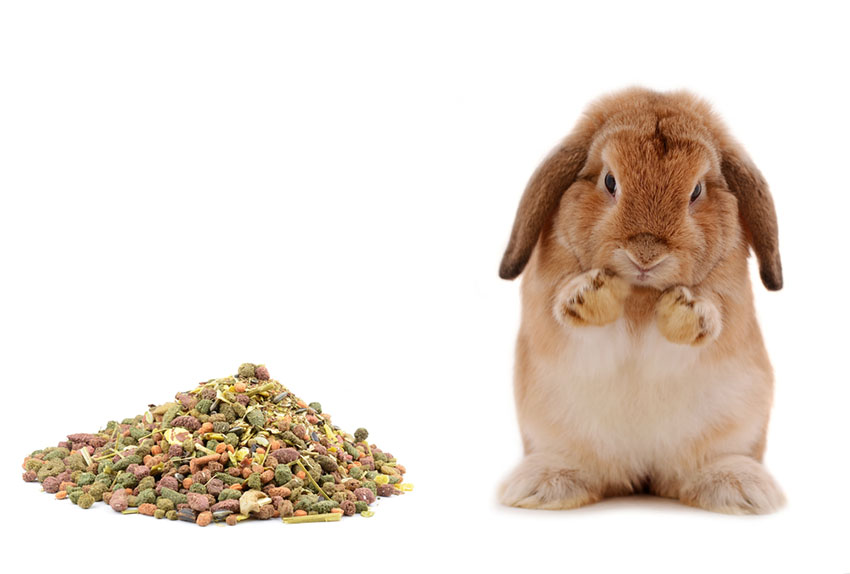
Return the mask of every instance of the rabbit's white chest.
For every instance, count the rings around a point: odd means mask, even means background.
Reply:
[[[711,367],[701,360],[701,348],[669,343],[652,324],[639,333],[628,333],[624,319],[607,326],[581,328],[571,332],[558,361],[546,373],[549,399],[562,410],[561,416],[571,433],[577,433],[608,454],[643,465],[668,456],[689,439],[697,437],[722,416],[724,409],[736,403],[736,387],[725,368]]]
[[[653,324],[649,324],[638,333],[628,333],[625,321],[621,319],[610,325],[601,327],[584,327],[575,329],[570,335],[565,357],[570,362],[570,368],[578,379],[625,379],[654,386],[680,379],[684,376],[695,376],[692,367],[698,362],[701,348],[676,344],[667,341]]]

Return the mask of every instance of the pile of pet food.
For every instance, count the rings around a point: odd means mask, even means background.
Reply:
[[[406,469],[391,455],[368,443],[368,432],[361,427],[352,436],[333,424],[319,403],[305,403],[270,375],[265,365],[241,364],[237,375],[208,381],[189,391],[176,394],[175,401],[151,407],[144,414],[118,422],[110,421],[104,430],[94,434],[71,434],[57,446],[35,451],[24,460],[24,481],[41,483],[44,491],[85,509],[102,500],[117,512],[192,522],[202,526],[221,521],[232,526],[245,519],[266,519],[280,517],[287,523],[333,521],[356,513],[371,517],[370,505],[379,497],[386,497],[413,489],[402,481]]]

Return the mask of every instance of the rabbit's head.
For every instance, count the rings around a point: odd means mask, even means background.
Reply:
[[[698,285],[745,237],[758,257],[763,284],[772,291],[782,288],[782,273],[778,245],[776,216],[767,183],[739,145],[732,140],[706,103],[685,92],[659,93],[641,89],[631,89],[602,98],[590,107],[568,138],[543,163],[530,180],[519,207],[509,244],[500,267],[500,276],[510,280],[521,274],[544,228],[550,223],[556,240],[575,256],[583,269],[608,268],[636,285],[663,289],[673,284]]]

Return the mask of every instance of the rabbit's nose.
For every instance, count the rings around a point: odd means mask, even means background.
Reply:
[[[641,233],[629,237],[625,250],[627,255],[638,268],[643,269],[650,269],[660,263],[668,254],[668,245],[665,240],[650,233]]]

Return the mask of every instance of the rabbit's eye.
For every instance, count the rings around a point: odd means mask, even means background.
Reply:
[[[610,172],[605,177],[604,181],[606,188],[610,194],[614,195],[616,191],[616,181],[614,177]]]
[[[702,188],[700,183],[698,183],[695,187],[690,197],[690,201],[693,202],[701,195]]]

